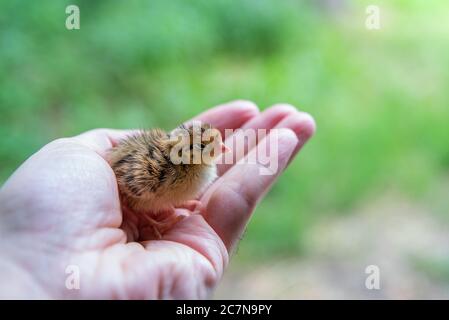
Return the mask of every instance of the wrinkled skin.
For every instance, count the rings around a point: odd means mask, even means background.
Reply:
[[[276,105],[260,113],[254,104],[246,101],[235,101],[209,110],[194,118],[210,123],[222,131],[226,128],[282,128],[279,137],[279,166],[276,175],[262,176],[258,174],[258,164],[219,165],[219,178],[201,198],[201,210],[192,212],[159,240],[135,241],[121,227],[122,215],[114,173],[105,159],[106,151],[131,132],[105,129],[96,129],[75,137],[59,139],[48,144],[22,164],[0,190],[0,298],[95,298],[99,299],[122,298],[152,299],[157,298],[209,298],[228,263],[230,253],[237,244],[256,205],[278,176],[313,133],[315,128],[312,117],[287,105]],[[145,240],[146,230],[139,230],[139,224],[131,219],[126,223]],[[80,289],[68,290],[66,284],[76,284],[69,278],[79,274]],[[258,141],[248,141],[249,152],[255,152]]]

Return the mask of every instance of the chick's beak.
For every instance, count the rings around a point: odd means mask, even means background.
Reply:
[[[224,153],[232,152],[230,148],[226,146],[223,142],[221,142],[220,147],[221,152]]]

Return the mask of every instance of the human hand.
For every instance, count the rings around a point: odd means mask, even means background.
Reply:
[[[122,298],[150,299],[155,298],[207,298],[220,279],[229,259],[229,254],[234,248],[258,202],[295,155],[314,132],[314,121],[310,116],[287,105],[276,105],[260,113],[254,104],[244,101],[235,101],[209,110],[195,118],[210,123],[222,131],[226,128],[235,129],[279,129],[278,152],[278,169],[275,175],[258,175],[259,164],[243,162],[235,165],[222,165],[218,167],[219,177],[200,199],[202,206],[198,214],[192,214],[177,224],[159,240],[145,240],[145,230],[137,230],[142,241],[136,242],[122,227],[122,213],[114,173],[105,159],[107,151],[130,132],[105,129],[96,129],[71,138],[58,139],[48,144],[31,157],[14,173],[0,190],[0,298],[95,298],[99,299]],[[68,266],[74,266],[79,272],[79,289],[69,290],[66,285]],[[248,142],[249,153],[256,152],[258,140]],[[139,226],[128,221],[135,229]]]

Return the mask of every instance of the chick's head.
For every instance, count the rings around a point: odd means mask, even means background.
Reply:
[[[210,124],[195,121],[188,125],[183,125],[173,130],[170,134],[170,159],[174,164],[201,165],[212,165],[214,160],[222,153],[230,150],[224,145],[221,133],[218,129],[212,127]]]

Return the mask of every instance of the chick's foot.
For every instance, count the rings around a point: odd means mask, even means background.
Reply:
[[[163,235],[175,225],[186,217],[185,215],[176,214],[174,208],[169,211],[170,212],[165,212],[155,217],[154,215],[149,214],[145,214],[145,218],[148,223],[148,225],[152,228],[154,235],[157,239],[162,239]],[[157,218],[161,217],[161,220],[157,219]]]

